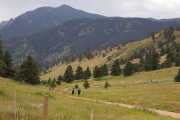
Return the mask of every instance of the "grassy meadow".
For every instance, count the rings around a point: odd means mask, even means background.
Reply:
[[[136,73],[135,75],[128,77],[122,77],[124,76],[116,77],[111,77],[113,76],[105,77],[100,79],[90,80],[89,81],[91,88],[86,90],[84,88],[82,96],[85,97],[113,102],[123,103],[135,105],[144,107],[145,108],[153,108],[175,112],[180,112],[180,84],[178,83],[174,83],[174,78],[178,72],[179,67],[175,67],[171,68],[165,69],[149,72]],[[78,84],[83,89],[82,82],[76,82],[76,83],[69,85],[65,84],[63,87],[67,89],[71,89],[75,84]],[[111,87],[107,89],[104,88],[104,85],[107,80],[111,85]],[[66,91],[66,95],[71,93]]]
[[[168,117],[158,115],[154,113],[143,110],[130,109],[124,108],[117,106],[111,105],[107,105],[102,103],[89,101],[78,99],[73,99],[69,94],[73,85],[78,83],[79,85],[83,82],[79,82],[71,84],[67,84],[63,83],[62,85],[57,87],[55,90],[50,92],[46,86],[32,86],[20,83],[17,83],[12,80],[7,79],[3,78],[0,78],[0,84],[1,82],[0,89],[0,120],[8,119],[9,120],[15,120],[13,115],[14,111],[14,94],[16,90],[17,102],[17,109],[18,117],[23,119],[27,119],[34,120],[42,120],[43,110],[43,100],[45,95],[49,95],[49,120],[86,120],[90,119],[90,111],[93,110],[94,112],[94,120],[152,120],[175,120],[175,119]],[[135,101],[137,97],[141,97],[137,91],[136,95],[134,89],[135,86],[131,87],[123,87],[118,85],[114,86],[117,83],[122,84],[123,81],[121,77],[118,77],[111,80],[112,87],[107,90],[104,89],[103,86],[104,81],[98,81],[90,80],[92,88],[86,90],[82,89],[83,91],[82,97],[86,97],[95,98],[107,100],[106,96],[112,97],[111,101],[118,102],[124,102],[120,101],[121,95],[125,100],[125,97],[128,101],[131,94],[133,99],[133,96]],[[174,100],[178,102],[178,98],[173,98]],[[127,78],[126,82],[127,80],[131,78]],[[129,91],[134,91],[133,93]]]

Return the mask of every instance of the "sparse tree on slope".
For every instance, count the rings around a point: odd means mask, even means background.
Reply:
[[[74,81],[74,77],[73,70],[71,65],[69,65],[66,70],[64,74],[64,81],[68,83],[70,83]]]
[[[83,79],[83,75],[84,75],[82,67],[78,66],[76,71],[75,78],[77,80]]]
[[[115,60],[112,66],[111,73],[112,76],[119,76],[121,74],[121,70],[119,60]]]
[[[84,79],[89,79],[91,76],[91,72],[88,66],[87,68],[84,72]]]
[[[130,62],[128,62],[125,67],[124,70],[124,76],[129,76],[133,74],[135,72],[133,64]]]
[[[99,67],[97,66],[95,66],[93,73],[94,78],[102,77],[101,76],[101,72]]]
[[[108,68],[106,64],[104,64],[101,68],[102,76],[106,76],[110,73],[108,73]]]

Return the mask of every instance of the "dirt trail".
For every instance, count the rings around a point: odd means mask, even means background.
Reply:
[[[70,97],[74,99],[77,99],[89,101],[102,103],[111,105],[115,105],[131,109],[144,109],[142,107],[134,106],[135,105],[124,104],[120,103],[108,102],[101,100],[96,100],[88,98],[83,97],[69,96]],[[158,114],[164,116],[168,116],[173,118],[180,119],[180,113],[168,112],[169,111],[159,110],[148,108],[146,110],[157,113]]]

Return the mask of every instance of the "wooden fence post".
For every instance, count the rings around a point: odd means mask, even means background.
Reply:
[[[44,120],[48,120],[48,96],[45,96],[44,99]]]
[[[16,99],[16,92],[15,90],[14,97],[14,120],[16,120],[17,116],[17,112]]]
[[[90,120],[94,120],[94,111],[92,110],[91,109]]]

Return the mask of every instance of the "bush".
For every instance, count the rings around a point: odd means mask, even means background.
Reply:
[[[111,86],[106,80],[104,87],[104,88],[108,89],[107,88]]]
[[[76,83],[75,88],[76,89],[80,88],[79,87]]]
[[[175,82],[180,82],[180,68],[179,71],[176,77],[175,78]]]
[[[90,85],[87,80],[85,80],[83,85],[85,89],[87,89],[91,86]]]

